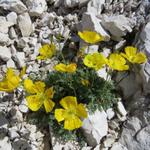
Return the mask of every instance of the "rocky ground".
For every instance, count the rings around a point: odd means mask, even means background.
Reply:
[[[7,67],[12,67],[20,70],[20,67],[27,66],[27,74],[33,75],[47,70],[51,70],[53,65],[55,62],[53,60],[47,61],[44,64],[36,58],[40,46],[45,43],[49,43],[50,35],[62,35],[64,39],[60,44],[61,45],[60,49],[66,45],[68,39],[74,42],[80,42],[80,48],[85,44],[76,36],[77,31],[84,29],[96,31],[105,37],[105,42],[100,45],[94,45],[90,46],[90,51],[97,51],[100,49],[107,53],[110,51],[115,51],[122,48],[126,45],[135,45],[142,51],[146,53],[149,59],[150,51],[150,0],[0,0],[0,78],[2,78],[5,72]],[[106,111],[99,112],[99,110],[89,117],[84,123],[83,129],[84,133],[87,138],[87,146],[82,147],[82,150],[110,150],[150,150],[150,144],[150,86],[149,80],[150,70],[150,66],[149,61],[145,64],[141,66],[141,69],[137,72],[133,72],[125,78],[119,83],[118,87],[122,92],[123,96],[123,100],[119,101],[115,110],[111,108]],[[59,140],[52,136],[51,132],[47,126],[42,127],[38,124],[33,124],[33,122],[27,121],[27,115],[29,111],[27,107],[22,89],[21,88],[12,94],[0,93],[0,150],[47,150],[51,149],[58,150],[80,149],[76,143],[70,143],[60,144]],[[105,69],[99,73],[99,75],[105,77]],[[118,74],[116,78],[119,81],[123,74]],[[53,42],[57,42],[55,38]],[[70,49],[72,46],[70,43]]]

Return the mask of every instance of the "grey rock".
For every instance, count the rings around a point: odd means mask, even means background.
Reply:
[[[129,73],[129,74],[126,72],[119,72],[117,73],[116,82],[118,83],[118,87],[122,90],[123,96],[126,100],[127,99],[135,94],[136,92],[141,90],[141,84],[142,83],[139,83],[143,81],[141,79],[137,79],[137,77],[136,73],[132,72]]]
[[[96,110],[94,114],[88,114],[88,118],[83,120],[83,124],[82,129],[85,136],[89,145],[91,146],[95,146],[99,144],[101,139],[106,135],[107,135],[108,129],[107,114],[103,111],[99,112],[101,111]],[[99,121],[100,120],[102,121]]]
[[[82,7],[87,4],[90,0],[79,0],[79,7]]]
[[[11,57],[11,53],[10,49],[5,46],[0,46],[0,58],[4,61],[8,61]]]
[[[142,125],[142,123],[138,118],[132,117],[131,119],[127,121],[127,122],[124,126],[121,136],[121,139],[120,137],[119,142],[125,146],[128,150],[132,150],[134,149],[139,150],[143,149],[141,150],[148,150],[149,148],[149,126],[144,127],[146,128],[141,129]]]
[[[18,14],[22,13],[26,11],[27,11],[27,9],[25,5],[19,0],[1,0],[0,3],[0,7],[5,8],[3,9],[8,10],[16,12]]]
[[[11,122],[10,122],[13,126],[15,124],[23,121],[23,117],[22,113],[18,110],[18,107],[14,107],[10,109],[9,113],[11,117],[10,120],[11,118]]]
[[[40,16],[43,12],[47,10],[47,4],[45,0],[27,0],[26,3],[27,6],[29,10],[29,14],[32,16]]]
[[[29,38],[27,37],[24,37],[20,38],[17,42],[17,47],[19,48],[23,48],[27,47],[29,40]]]
[[[143,28],[142,30],[137,36],[135,40],[135,44],[138,48],[140,51],[145,52],[146,56],[147,54],[148,60],[145,64],[141,65],[140,76],[141,74],[142,83],[144,90],[144,92],[148,94],[150,90],[150,62],[149,64],[150,59],[149,61],[150,52],[149,47],[150,49],[150,34],[149,36],[150,28],[150,22],[148,22]]]
[[[10,12],[6,17],[8,22],[12,22],[13,25],[17,24],[17,14],[14,12]]]
[[[33,31],[33,27],[30,17],[28,13],[24,13],[18,16],[18,24],[22,34],[22,36],[26,37],[30,36],[30,35]]]
[[[142,145],[143,150],[148,150],[150,147],[150,125],[149,125],[145,127],[138,132],[136,136],[136,140]]]
[[[31,150],[32,149],[31,146],[33,144],[29,143],[29,141],[23,138],[17,138],[13,141],[12,146],[12,148],[15,150],[25,150],[23,149]]]
[[[128,18],[123,15],[109,16],[104,15],[102,18],[102,22],[101,22],[104,28],[110,32],[112,36],[113,39],[118,41],[121,40],[122,36],[124,36],[128,33],[126,32],[132,32],[133,23],[132,23],[131,19]]]
[[[110,37],[108,34],[103,28],[100,23],[100,21],[94,14],[90,13],[87,13],[83,14],[83,15],[81,23],[81,29],[79,30],[89,30],[94,31],[100,34],[104,37],[105,41],[109,41]]]
[[[0,112],[0,128],[4,128],[7,129],[9,124],[8,120],[6,119],[6,115],[2,112]]]

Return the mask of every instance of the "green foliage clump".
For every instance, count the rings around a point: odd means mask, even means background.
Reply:
[[[53,86],[55,91],[55,93],[53,99],[54,102],[59,105],[59,103],[60,99],[66,96],[70,96],[71,95],[77,97],[78,101],[78,103],[82,103],[86,104],[89,111],[89,112],[93,112],[97,109],[101,110],[102,108],[105,109],[106,109],[113,106],[112,105],[116,102],[115,88],[113,82],[107,81],[100,77],[99,78],[97,74],[94,70],[85,68],[84,67],[80,68],[78,66],[78,68],[75,73],[70,73],[55,72],[50,72],[46,80],[47,86]],[[87,83],[85,84],[82,82],[86,81]]]

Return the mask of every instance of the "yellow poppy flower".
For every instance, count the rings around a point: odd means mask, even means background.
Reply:
[[[120,54],[130,62],[132,63],[136,63],[140,64],[146,62],[147,60],[146,55],[145,54],[141,52],[137,53],[137,48],[130,46],[129,46],[125,48],[125,53],[122,53]]]
[[[129,68],[129,67],[130,66],[126,65],[126,61],[121,55],[117,54],[114,54],[114,53],[110,55],[107,63],[110,68],[115,70],[122,71],[130,69]]]
[[[86,118],[87,116],[87,112],[83,104],[77,104],[77,100],[76,97],[71,96],[67,96],[63,98],[62,98],[60,102],[61,106],[65,109],[55,109],[55,114],[54,114],[57,121],[59,122],[64,121],[64,128],[68,130],[73,130],[81,127],[82,125],[82,121],[80,120],[81,116],[82,118]]]
[[[39,50],[40,55],[37,57],[37,59],[44,60],[52,57],[56,52],[56,46],[52,43],[50,44],[46,44],[42,46]]]
[[[102,68],[105,63],[106,65],[107,59],[100,53],[92,53],[94,54],[90,54],[86,55],[83,61],[83,62],[87,67],[94,68],[96,70],[98,70]]]
[[[38,81],[34,83],[29,79],[25,79],[24,83],[24,87],[29,94],[32,94],[26,97],[28,107],[33,111],[38,111],[43,104],[47,113],[52,111],[52,110],[55,105],[55,104],[51,99],[53,98],[54,92],[52,87],[47,89],[45,89],[45,83],[40,81]]]
[[[102,41],[104,41],[104,37],[101,35],[95,32],[91,31],[84,31],[82,32],[78,32],[78,34],[82,40],[83,40],[88,43],[92,44]]]
[[[72,63],[68,65],[61,63],[57,64],[54,68],[55,70],[61,72],[74,73],[76,71],[77,67],[78,66],[74,63]]]
[[[12,91],[18,87],[21,80],[21,79],[18,74],[17,76],[12,68],[8,68],[6,74],[6,76],[4,78],[0,83],[0,91],[12,92]]]

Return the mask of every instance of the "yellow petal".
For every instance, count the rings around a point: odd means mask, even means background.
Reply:
[[[138,53],[135,57],[133,61],[135,62],[133,63],[139,63],[137,64],[145,63],[147,60],[146,55],[144,53],[140,52],[141,53]]]
[[[82,126],[82,122],[78,117],[74,116],[75,117],[72,117],[64,121],[64,128],[68,130],[73,130],[81,127]]]
[[[66,72],[66,65],[62,63],[58,63],[60,64],[55,65],[54,69],[57,71],[64,72]]]
[[[76,97],[71,96],[68,96],[64,97],[62,100],[61,98],[60,104],[64,107],[62,108],[68,109],[74,107],[78,106],[77,105],[77,101]]]
[[[13,69],[12,68],[8,68],[6,73],[6,77],[3,79],[4,80],[0,82],[0,90],[2,91],[11,92],[19,86],[20,81],[20,77],[15,74]]]
[[[75,72],[77,67],[78,66],[74,63],[72,63],[66,66],[66,72],[71,73]]]
[[[82,40],[83,40],[88,43],[93,44],[104,40],[104,37],[97,33],[92,31],[84,31],[82,32],[78,32],[78,34]]]
[[[77,113],[78,117],[88,118],[87,117],[87,112],[85,107],[84,104],[79,104],[77,107]]]
[[[41,81],[38,81],[34,83],[34,88],[37,94],[38,93],[43,93],[45,89],[45,83]]]
[[[6,74],[6,79],[10,80],[9,79],[13,76],[16,76],[13,69],[12,68],[8,68]]]
[[[52,99],[54,94],[54,91],[52,86],[51,88],[49,88],[45,91],[45,95],[47,98],[48,99]]]
[[[107,59],[100,53],[92,53],[94,54],[90,54],[86,55],[83,61],[84,65],[88,66],[86,67],[95,68],[93,69],[98,70],[102,68],[105,63],[106,65]]]
[[[8,80],[8,88],[13,90],[17,88],[19,86],[20,80],[19,76],[13,76],[13,78],[12,76],[10,80]]]
[[[29,79],[25,79],[24,82],[24,87],[27,92],[33,94],[37,92],[35,91],[33,81]]]
[[[57,121],[60,122],[64,120],[64,118],[65,110],[63,109],[55,109],[55,113],[54,114]]]
[[[109,57],[108,63],[107,63],[110,68],[116,70],[120,71],[127,70],[130,68],[128,67],[130,66],[126,65],[126,61],[122,56],[118,54],[112,53]]]
[[[56,52],[56,46],[52,43],[50,44],[46,44],[42,46],[39,50],[40,56],[37,57],[37,59],[44,59],[51,58]]]
[[[0,91],[11,92],[13,92],[13,89],[8,87],[8,82],[6,81],[2,81],[4,82],[0,82]]]
[[[51,112],[53,108],[55,105],[55,104],[52,100],[48,99],[45,99],[44,102],[44,106],[47,113]]]
[[[125,52],[127,56],[128,57],[137,55],[136,54],[137,50],[138,49],[132,46],[129,46],[125,48]]]
[[[28,107],[33,111],[35,111],[39,110],[43,103],[42,98],[41,100],[39,95],[32,95],[27,97],[26,98]]]

